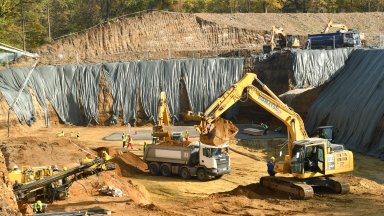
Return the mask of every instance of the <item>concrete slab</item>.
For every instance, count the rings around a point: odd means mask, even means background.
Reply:
[[[236,139],[249,140],[267,139],[280,138],[286,138],[287,136],[286,134],[282,133],[274,132],[273,130],[269,131],[266,135],[258,136],[250,135],[242,132],[246,128],[257,128],[257,125],[247,124],[236,124],[236,125],[239,129],[238,133],[235,137]],[[137,134],[134,134],[135,129],[133,127],[131,130],[133,140],[152,140],[152,130],[137,130]],[[193,126],[173,126],[171,127],[173,132],[183,132],[187,129],[189,133],[191,138],[199,137],[198,133]],[[112,141],[121,141],[121,137],[123,133],[123,131],[121,132],[117,132],[103,138],[103,140]]]
[[[237,128],[238,126],[239,131],[236,135],[235,137],[236,139],[247,140],[252,140],[267,139],[282,138],[286,138],[287,136],[286,134],[278,132],[273,131],[273,129],[267,131],[267,134],[260,136],[256,136],[244,133],[243,130],[247,128],[254,128],[259,129],[258,125],[250,124],[236,124]]]

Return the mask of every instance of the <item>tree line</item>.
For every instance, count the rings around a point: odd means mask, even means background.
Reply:
[[[27,49],[33,48],[59,37],[73,32],[77,32],[117,17],[141,11],[156,10],[163,10],[179,12],[196,13],[200,12],[223,13],[328,13],[351,12],[361,12],[384,11],[384,0],[0,0],[0,42],[6,43],[20,48]]]

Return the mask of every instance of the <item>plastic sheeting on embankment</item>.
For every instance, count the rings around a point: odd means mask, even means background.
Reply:
[[[351,55],[345,66],[340,70],[335,78],[329,84],[326,89],[322,92],[309,110],[306,121],[306,128],[313,133],[317,126],[324,125],[332,125],[336,127],[339,132],[336,136],[336,142],[345,144],[350,149],[360,152],[366,153],[384,158],[384,129],[383,125],[384,121],[384,50],[355,50]]]
[[[311,86],[316,87],[331,79],[333,74],[342,67],[350,54],[353,50],[353,48],[339,48],[341,49],[325,50],[296,50],[292,52],[293,58],[293,68],[294,76],[296,84],[296,88],[301,88],[307,85]]]
[[[36,68],[31,77],[26,88],[16,104],[14,110],[20,122],[31,124],[35,118],[35,113],[31,93],[35,94],[40,106],[44,109],[47,127],[49,123],[46,98],[50,102],[61,120],[67,124],[78,124],[89,123],[92,119],[98,122],[98,100],[100,73],[103,71],[111,89],[113,100],[113,113],[112,120],[116,121],[121,106],[123,115],[123,124],[136,117],[137,96],[139,95],[145,114],[152,120],[157,119],[157,108],[160,91],[166,91],[168,104],[172,116],[176,118],[180,115],[179,94],[179,85],[182,79],[185,84],[190,105],[195,113],[204,111],[212,102],[234,83],[241,78],[243,69],[243,58],[213,58],[209,59],[187,59],[127,62],[87,65],[42,66]],[[24,68],[6,70],[0,73],[0,89],[8,104],[12,104],[30,69]],[[82,110],[86,118],[83,121]]]

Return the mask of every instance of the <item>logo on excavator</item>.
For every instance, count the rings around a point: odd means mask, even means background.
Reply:
[[[259,95],[258,97],[261,102],[262,100],[262,102],[276,111],[276,113],[280,114],[281,112],[281,111],[278,107],[267,100],[261,96]]]

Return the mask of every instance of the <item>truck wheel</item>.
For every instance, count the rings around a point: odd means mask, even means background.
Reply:
[[[208,176],[205,170],[205,169],[200,168],[200,169],[197,170],[197,178],[201,181],[206,181],[208,180]]]
[[[171,176],[171,173],[170,166],[166,164],[163,164],[160,169],[161,173],[163,176],[167,177]]]
[[[188,169],[189,168],[183,167],[185,168],[182,168],[180,172],[180,176],[184,179],[190,179],[191,177],[190,173]]]
[[[154,162],[153,162],[149,164],[149,168],[151,175],[155,176],[159,175],[159,171],[160,172],[158,163]]]

